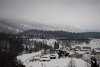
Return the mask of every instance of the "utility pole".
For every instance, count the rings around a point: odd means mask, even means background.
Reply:
[[[86,29],[86,34],[87,32],[87,27]]]

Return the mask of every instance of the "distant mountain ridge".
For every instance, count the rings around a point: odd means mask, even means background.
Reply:
[[[54,30],[47,25],[42,24],[40,23],[32,22],[28,22],[20,20],[15,21],[17,20],[0,20],[0,29],[1,27],[0,32],[4,32],[8,33],[6,32],[10,33],[8,32],[17,33],[22,32],[30,29],[34,29],[45,30]]]
[[[59,31],[72,32],[76,32],[80,33],[83,32],[83,29],[78,28],[73,26],[67,25],[49,25],[35,22],[22,20],[17,19],[19,20],[15,19],[0,19],[0,32],[10,33],[14,33],[14,34],[22,32],[29,30],[33,30],[31,29],[35,30],[33,29],[37,30],[50,31]],[[86,32],[86,31],[85,30],[85,32]]]
[[[8,33],[6,32],[13,33],[17,33],[25,31],[31,29],[45,30],[48,31],[57,31],[58,30],[67,31],[76,32],[74,31],[78,32],[82,30],[76,27],[70,26],[66,25],[68,26],[58,25],[48,25],[40,23],[34,22],[30,22],[22,20],[14,20],[4,19],[0,19],[0,28],[1,28],[0,32],[4,32]]]

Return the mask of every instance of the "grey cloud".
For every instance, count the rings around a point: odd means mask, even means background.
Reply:
[[[90,30],[95,30],[95,29],[100,32],[99,28],[100,22],[100,18],[99,20],[100,14],[100,0],[0,0],[0,17],[9,18],[17,18],[26,20],[31,21],[29,20],[39,22],[47,24],[58,24],[69,25],[78,27],[83,28],[88,28]]]

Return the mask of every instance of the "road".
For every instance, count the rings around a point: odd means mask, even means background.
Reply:
[[[49,60],[51,61],[40,61],[42,62],[38,61],[30,62],[23,64],[27,67],[91,67],[89,63],[86,62],[81,59],[71,58],[65,57],[67,58],[54,59]]]

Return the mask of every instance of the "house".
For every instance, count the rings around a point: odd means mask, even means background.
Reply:
[[[88,54],[91,49],[92,48],[87,45],[89,44],[84,43],[79,45],[74,45],[75,49],[76,52],[80,54],[83,54],[88,52]]]
[[[96,48],[100,48],[100,39],[92,39],[89,44],[89,45],[91,48],[92,49]]]

